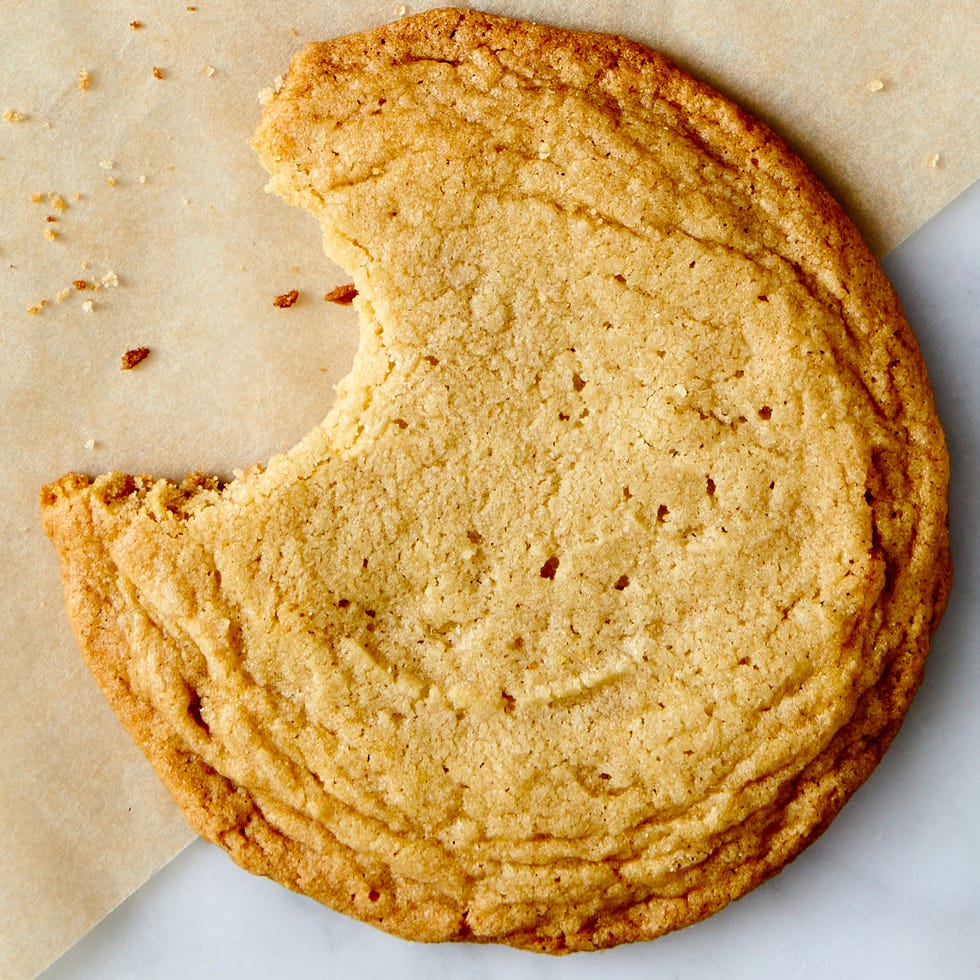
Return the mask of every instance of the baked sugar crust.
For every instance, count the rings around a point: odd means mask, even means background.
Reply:
[[[803,164],[762,124],[655,53],[618,37],[565,31],[469,11],[438,10],[304,49],[266,102],[254,144],[275,192],[319,218],[327,251],[352,275],[361,325],[361,347],[328,415],[298,446],[230,482],[70,474],[41,491],[43,520],[62,560],[67,610],[80,646],[106,697],[200,834],[224,847],[244,867],[407,939],[500,942],[554,954],[652,938],[705,917],[773,875],[820,834],[881,758],[913,697],[949,588],[946,449],[921,356],[895,295],[856,230]]]

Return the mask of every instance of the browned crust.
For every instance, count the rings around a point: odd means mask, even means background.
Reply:
[[[77,639],[109,702],[201,834],[225,847],[244,868],[275,878],[344,912],[410,939],[499,941],[552,954],[652,938],[704,918],[775,874],[817,837],[876,766],[898,729],[921,678],[931,632],[942,614],[951,581],[945,506],[948,463],[922,360],[893,292],[850,221],[799,160],[766,127],[653,52],[620,38],[591,34],[573,34],[466,11],[440,9],[355,37],[309,46],[294,63],[289,84],[301,88],[318,74],[421,57],[459,62],[481,44],[510,53],[513,63],[542,78],[594,87],[625,107],[642,107],[661,99],[680,107],[693,136],[734,169],[756,168],[785,189],[787,227],[808,227],[842,263],[842,277],[852,289],[846,310],[867,354],[864,377],[896,424],[908,428],[915,451],[910,479],[918,491],[923,519],[907,562],[900,568],[895,556],[889,569],[893,617],[914,624],[896,644],[880,683],[863,696],[851,721],[789,788],[776,807],[742,824],[714,854],[688,872],[685,893],[612,910],[563,935],[517,934],[478,938],[467,927],[465,908],[450,908],[441,900],[409,907],[378,898],[375,881],[335,840],[316,855],[272,827],[255,800],[204,764],[129,686],[126,679],[127,638],[112,615],[119,599],[114,568],[95,527],[89,481],[73,474],[41,491],[44,524],[62,558],[67,605]],[[291,105],[282,99],[267,109],[259,135],[279,131]],[[139,492],[138,483],[119,482],[119,496]]]

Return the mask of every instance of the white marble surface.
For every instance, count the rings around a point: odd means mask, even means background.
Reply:
[[[906,306],[928,362],[953,457],[952,526],[956,576],[950,607],[934,643],[927,675],[904,726],[883,763],[824,836],[780,876],[706,922],[655,942],[556,960],[501,948],[456,946],[426,947],[396,940],[238,870],[218,849],[197,841],[99,925],[45,974],[46,980],[77,978],[246,978],[279,976],[440,978],[446,976],[523,978],[650,975],[659,978],[741,977],[980,978],[980,594],[980,494],[980,435],[980,187],[977,183],[886,258],[884,264]]]

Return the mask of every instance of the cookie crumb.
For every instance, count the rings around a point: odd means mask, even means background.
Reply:
[[[938,153],[933,153],[926,158],[926,166],[930,169],[938,169],[941,164],[941,155]]]
[[[97,445],[95,438],[90,438],[85,441],[84,447],[88,450],[94,450]]]
[[[49,227],[45,229],[45,236],[48,240],[53,241],[57,240],[59,237],[59,233],[57,229]]]
[[[214,66],[210,65],[206,65],[203,70],[203,74],[207,77],[211,77],[215,74],[216,70]]]
[[[291,307],[297,302],[299,295],[298,290],[294,289],[286,293],[276,296],[273,302],[275,307],[280,308],[287,308]]]
[[[106,181],[106,185],[110,187],[115,187],[117,182],[115,177],[109,177]]]
[[[121,362],[121,370],[131,370],[147,358],[151,351],[148,347],[139,347],[127,351],[122,357]]]
[[[60,213],[68,209],[68,204],[60,194],[50,192],[46,194],[38,193],[32,194],[30,199],[31,203],[46,203]],[[49,222],[57,221],[56,216],[50,215],[45,219]]]
[[[32,315],[38,315],[48,303],[47,299],[42,299],[37,303],[27,308],[27,312]]]
[[[164,78],[164,74],[162,69],[156,66],[153,66],[152,71],[153,77],[159,80]]]
[[[138,21],[139,20],[135,20],[130,22],[129,26],[131,30],[140,30],[143,26],[142,22]]]
[[[2,117],[3,121],[13,123],[22,122],[27,120],[27,115],[18,111],[7,108],[3,110]]]
[[[110,270],[100,280],[102,288],[114,288],[118,286],[119,282],[117,274]]]
[[[94,310],[94,301],[90,299],[85,301],[82,305],[82,309],[87,313],[92,313]]]
[[[344,305],[349,305],[357,295],[357,291],[353,283],[338,286],[326,293],[324,297],[324,301]]]
[[[866,86],[868,91],[873,92],[881,92],[885,87],[885,83],[880,77],[873,77],[867,81]]]
[[[77,79],[77,85],[80,90],[85,91],[90,87],[91,81],[91,75],[89,71],[85,69],[79,71]]]
[[[73,280],[72,285],[77,291],[83,291],[89,288],[89,283],[85,280],[80,279],[76,280]]]
[[[71,287],[64,287],[55,297],[55,302],[60,303],[69,297],[71,293]]]

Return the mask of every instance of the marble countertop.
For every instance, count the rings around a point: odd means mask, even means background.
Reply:
[[[594,976],[598,967],[607,980],[644,973],[658,977],[822,977],[903,978],[980,976],[980,714],[976,707],[980,684],[980,494],[980,436],[980,190],[978,182],[887,256],[883,262],[905,305],[928,362],[952,456],[952,535],[956,573],[949,609],[935,640],[925,679],[904,726],[881,765],[821,839],[775,879],[707,921],[652,943],[556,959],[494,947],[412,945],[385,935],[237,869],[222,852],[198,840],[150,880],[44,974],[46,980],[99,977],[199,977],[334,976],[424,978],[448,976],[533,978]]]

